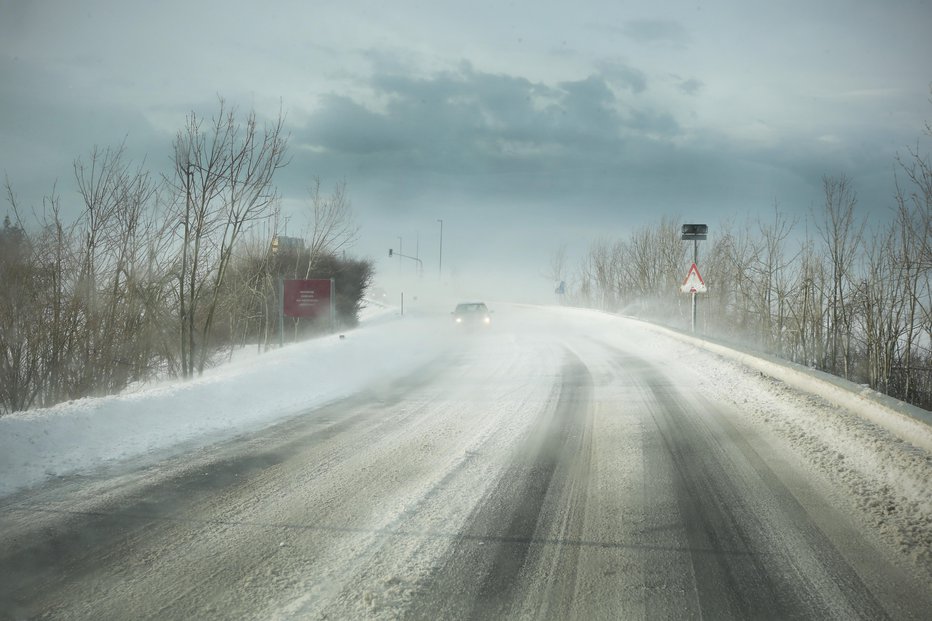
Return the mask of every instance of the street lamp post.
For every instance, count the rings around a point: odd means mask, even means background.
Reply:
[[[402,275],[403,269],[401,258],[401,256],[400,256],[403,251],[403,238],[400,236],[398,236],[399,244],[399,277],[403,276]]]
[[[438,276],[438,280],[442,282],[442,259],[443,237],[443,219],[436,219],[440,224],[440,240],[439,255]]]

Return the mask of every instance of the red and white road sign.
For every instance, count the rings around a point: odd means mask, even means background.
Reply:
[[[697,293],[706,292],[707,288],[701,276],[695,263],[693,263],[681,287],[681,291],[688,293]]]
[[[312,279],[310,280],[286,280],[283,284],[283,315],[290,317],[315,317],[332,313],[333,281],[329,279]]]

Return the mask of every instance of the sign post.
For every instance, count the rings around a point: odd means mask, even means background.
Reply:
[[[328,314],[331,333],[335,328],[335,279],[311,279],[309,280],[280,280],[281,304],[280,331],[280,345],[284,343],[284,317],[302,318],[316,318]]]
[[[697,266],[698,260],[698,241],[707,240],[708,230],[707,224],[683,224],[681,239],[685,241],[694,241],[694,250],[693,263],[681,288],[684,292],[691,293],[691,330],[694,334],[696,330],[697,314],[697,301],[696,294],[700,292],[705,292],[706,288],[704,282],[699,274]]]
[[[691,330],[694,334],[696,329],[697,307],[696,294],[702,292],[706,292],[707,288],[698,270],[697,265],[693,263],[681,287],[682,292],[690,293],[692,297],[691,304]]]

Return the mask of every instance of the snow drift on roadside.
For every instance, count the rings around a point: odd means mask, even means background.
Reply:
[[[0,496],[56,476],[90,471],[104,464],[165,449],[189,441],[202,445],[271,423],[304,410],[354,393],[372,383],[401,376],[439,356],[444,347],[447,324],[438,320],[393,320],[383,313],[373,324],[347,333],[344,340],[335,335],[293,345],[259,356],[249,356],[212,370],[189,382],[173,381],[134,392],[114,396],[76,400],[45,409],[0,417]]]

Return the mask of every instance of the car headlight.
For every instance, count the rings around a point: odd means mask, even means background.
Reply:
[[[484,323],[486,324],[490,324],[491,322],[491,317],[487,316],[484,319]]]
[[[455,320],[456,323],[462,323],[463,320],[462,317],[456,317]]]

